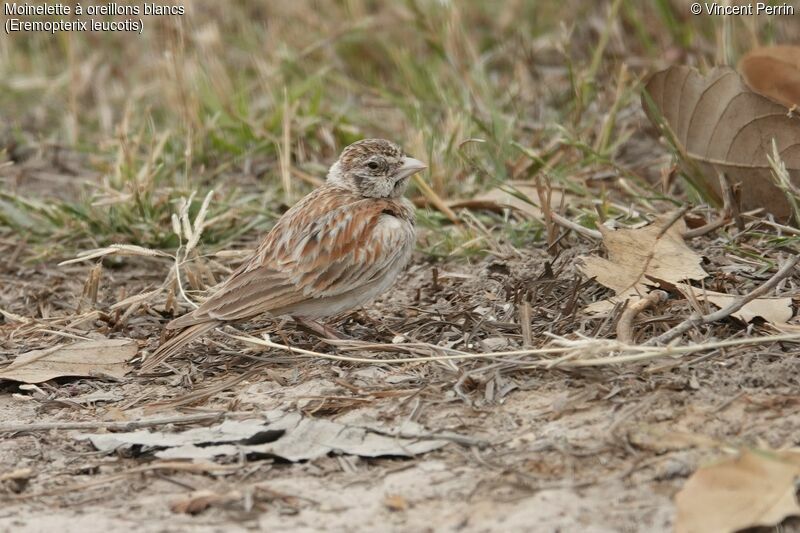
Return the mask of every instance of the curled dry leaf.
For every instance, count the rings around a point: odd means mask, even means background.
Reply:
[[[243,495],[238,491],[233,491],[226,493],[219,493],[209,490],[199,490],[191,493],[187,496],[176,500],[170,503],[170,510],[175,513],[188,514],[197,514],[207,509],[212,506],[223,504],[242,499]]]
[[[388,495],[384,500],[384,505],[388,510],[397,512],[402,511],[406,511],[409,507],[408,501],[404,497],[400,495],[394,494],[396,495]]]
[[[29,481],[36,475],[31,468],[21,468],[4,473],[0,473],[0,494],[6,492],[19,493],[23,492],[28,485]]]
[[[134,339],[105,339],[104,340],[79,342],[68,345],[61,345],[46,349],[30,351],[20,355],[0,372],[0,379],[31,383],[39,383],[52,379],[66,376],[101,377],[105,376],[121,379],[129,370],[128,362],[137,354],[138,346]]]
[[[652,451],[659,455],[674,451],[697,447],[713,447],[717,445],[716,440],[703,435],[682,431],[671,423],[660,423],[656,424],[634,423],[627,432],[627,439],[635,446],[640,449]]]
[[[307,418],[297,413],[287,413],[280,411],[270,411],[264,414],[267,421],[258,419],[242,420],[227,420],[215,426],[191,429],[183,432],[159,432],[137,431],[122,433],[81,434],[80,439],[89,439],[98,450],[111,452],[117,449],[138,446],[156,450],[155,455],[160,458],[179,459],[208,459],[221,456],[237,456],[242,453],[279,457],[289,461],[298,461],[318,458],[332,452],[370,457],[389,456],[410,457],[446,446],[447,441],[430,438],[421,431],[421,426],[414,423],[407,423],[395,434],[389,431],[343,424],[326,420]]]
[[[500,212],[504,209],[511,209],[528,218],[541,219],[545,216],[540,206],[541,201],[536,186],[530,183],[522,182],[512,182],[504,187],[497,187],[487,192],[480,194],[469,200],[457,200],[450,203],[449,207],[455,209],[466,208],[464,209],[495,211]],[[550,205],[553,210],[558,209],[564,198],[563,191],[552,189],[550,195]]]
[[[787,323],[785,324],[777,324],[773,327],[779,331],[790,334],[795,333],[800,333],[800,323],[794,324]]]
[[[654,125],[664,128],[664,134],[676,143],[682,155],[684,170],[696,180],[695,184],[709,196],[720,196],[718,173],[723,172],[731,185],[742,184],[742,204],[745,209],[765,208],[778,217],[787,218],[791,215],[790,205],[783,192],[774,183],[767,155],[772,153],[772,141],[776,141],[778,154],[785,163],[791,182],[800,187],[800,116],[787,114],[786,108],[752,91],[735,71],[729,68],[716,68],[703,77],[696,69],[683,66],[674,66],[654,74],[648,79],[642,97],[643,107]]]
[[[774,325],[786,324],[792,317],[792,297],[772,298],[765,298],[761,297],[749,302],[737,312],[733,313],[733,316],[745,322],[751,322],[755,317],[759,317]],[[697,288],[682,283],[675,286],[688,298],[692,297],[701,300],[709,301],[719,308],[723,308],[731,304],[738,296]]]
[[[738,456],[698,470],[691,477],[676,496],[677,518],[675,529],[677,533],[726,533],[759,526],[775,526],[789,516],[800,515],[800,507],[796,498],[795,480],[800,477],[800,453],[789,451],[779,452],[757,450],[743,452]]]
[[[739,62],[738,69],[751,89],[788,107],[800,106],[800,46],[779,45],[775,46],[757,48],[747,53]]]
[[[593,304],[586,309],[590,312],[600,312],[609,310],[614,304],[627,300],[638,300],[649,292],[654,279],[668,282],[672,284],[687,280],[700,280],[708,275],[700,265],[703,258],[687,246],[683,237],[687,227],[681,217],[676,220],[674,214],[660,215],[651,225],[636,229],[621,229],[613,230],[603,226],[599,228],[603,236],[603,244],[608,254],[608,259],[591,256],[581,256],[579,268],[584,275],[595,278],[601,284],[615,291],[616,297]]]

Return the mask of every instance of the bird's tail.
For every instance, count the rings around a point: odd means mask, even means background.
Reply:
[[[148,372],[152,370],[167,359],[178,352],[185,346],[193,340],[201,336],[221,324],[221,321],[213,320],[207,321],[189,326],[161,344],[153,354],[145,360],[140,369],[140,372]]]

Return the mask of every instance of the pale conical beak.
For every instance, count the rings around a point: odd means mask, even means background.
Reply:
[[[427,165],[416,159],[409,157],[405,157],[401,165],[394,174],[395,179],[398,181],[411,176],[420,171],[427,168]]]

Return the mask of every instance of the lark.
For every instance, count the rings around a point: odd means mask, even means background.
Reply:
[[[403,196],[411,176],[427,167],[424,163],[406,155],[398,145],[384,139],[365,139],[347,146],[330,169],[325,183],[302,199],[282,216],[247,261],[219,286],[218,290],[195,310],[168,323],[165,328],[173,333],[142,366],[142,371],[150,370],[177,353],[190,342],[222,324],[249,320],[262,315],[273,317],[290,316],[306,324],[321,318],[336,316],[365,304],[389,289],[410,260],[416,239],[414,206]]]

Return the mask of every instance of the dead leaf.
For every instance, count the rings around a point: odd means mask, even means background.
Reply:
[[[507,186],[502,188],[498,187],[467,200],[459,200],[449,203],[449,207],[453,209],[465,209],[501,212],[505,209],[511,209],[527,217],[541,220],[545,216],[540,206],[540,200],[536,185],[525,182],[511,182]],[[553,210],[560,208],[564,194],[559,190],[551,190],[550,204]]]
[[[11,480],[27,479],[33,477],[33,470],[30,468],[22,468],[1,474],[0,475],[0,482]]]
[[[384,500],[384,505],[388,510],[397,512],[404,511],[408,509],[409,505],[407,501],[403,496],[399,495],[388,495]]]
[[[31,351],[20,355],[0,373],[0,379],[4,379],[29,383],[39,383],[59,377],[70,376],[88,377],[95,376],[109,376],[120,380],[129,370],[128,361],[136,355],[138,349],[136,341],[131,339],[103,339],[105,340],[79,342],[68,345],[61,345],[46,349]]]
[[[737,312],[733,313],[733,316],[745,322],[749,322],[758,316],[772,324],[786,324],[792,317],[792,297],[783,297],[781,298],[757,298],[749,302]],[[705,300],[709,301],[719,308],[724,308],[731,304],[738,296],[698,288],[683,284],[676,284],[676,286],[687,298],[691,295],[698,300]]]
[[[31,478],[36,476],[31,468],[22,468],[0,474],[0,495],[6,490],[16,494],[20,493],[26,489]]]
[[[788,116],[786,108],[752,91],[735,71],[726,67],[715,68],[704,77],[697,70],[683,66],[674,66],[650,76],[642,96],[642,105],[654,125],[661,126],[660,113],[669,130],[663,133],[678,143],[686,157],[683,163],[684,171],[695,178],[696,185],[712,196],[720,197],[718,172],[724,173],[731,184],[740,183],[742,188],[742,206],[746,209],[765,208],[780,218],[788,218],[792,211],[783,192],[774,184],[767,156],[772,153],[772,141],[776,140],[778,152],[786,165],[791,181],[800,187],[800,116]],[[647,95],[652,99],[655,109],[648,105]]]
[[[777,525],[788,516],[800,515],[800,509],[795,494],[795,481],[800,475],[800,453],[787,451],[779,452],[756,450],[743,452],[738,456],[697,470],[676,496],[677,516],[676,533],[733,532],[752,527]]]
[[[677,430],[672,423],[668,424],[645,424],[637,423],[632,425],[628,431],[627,438],[635,447],[645,450],[651,451],[658,455],[673,451],[702,446],[711,447],[717,445],[716,441],[706,436]]]
[[[705,278],[707,274],[700,265],[702,258],[685,244],[683,237],[686,227],[682,219],[678,219],[669,228],[665,227],[675,218],[673,214],[660,215],[652,224],[641,228],[613,230],[601,225],[599,228],[603,236],[603,244],[608,253],[608,259],[591,256],[580,256],[579,270],[588,277],[593,277],[601,284],[615,291],[616,296],[608,300],[594,303],[586,308],[590,312],[606,311],[615,304],[627,299],[636,300],[647,294],[654,283],[650,278],[661,280],[671,283],[687,280],[699,280]]]
[[[780,103],[787,107],[800,106],[800,46],[780,45],[754,49],[747,53],[739,62],[738,69],[751,89],[756,92]]]
[[[800,324],[778,324],[774,326],[776,330],[786,333],[800,333]]]
[[[158,450],[154,453],[159,458],[180,459],[197,459],[221,456],[237,456],[241,453],[248,453],[275,456],[292,462],[318,458],[333,452],[369,457],[390,456],[410,457],[443,447],[448,441],[426,437],[419,424],[407,422],[395,432],[304,417],[298,413],[285,413],[281,411],[270,411],[264,414],[266,419],[228,420],[209,428],[196,428],[181,432],[160,432],[138,431],[124,433],[80,434],[79,439],[89,439],[98,450],[109,452],[122,448],[137,446]]]
[[[205,510],[213,505],[218,505],[238,500],[242,498],[242,493],[235,491],[223,494],[219,494],[209,490],[198,490],[183,498],[173,501],[170,505],[171,511],[175,513],[188,514],[197,514]]]

